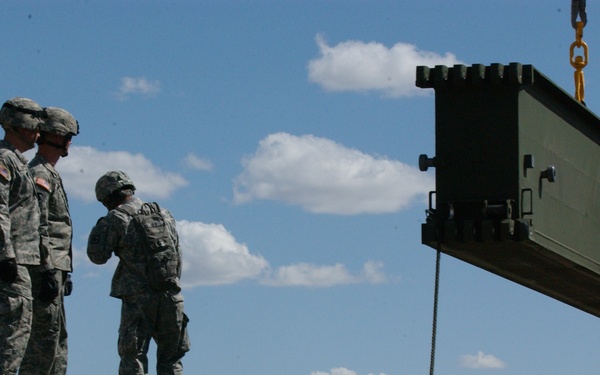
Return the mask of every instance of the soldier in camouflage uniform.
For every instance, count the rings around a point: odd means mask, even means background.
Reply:
[[[40,134],[37,154],[29,164],[30,172],[35,182],[41,211],[42,223],[46,223],[49,242],[48,246],[54,269],[53,273],[57,284],[61,286],[59,295],[51,301],[35,299],[33,305],[33,319],[31,336],[19,371],[20,375],[46,374],[51,375],[65,375],[67,370],[67,335],[64,302],[64,296],[69,295],[72,289],[69,272],[72,272],[72,224],[66,195],[61,177],[54,168],[59,159],[67,156],[72,136],[79,134],[79,125],[70,113],[60,108],[48,107],[44,109],[48,117],[40,127]],[[32,271],[31,276],[34,296],[38,293],[39,285],[37,281],[41,275]]]
[[[92,263],[105,264],[113,253],[120,259],[112,281],[111,296],[122,299],[121,321],[119,330],[118,351],[121,358],[119,369],[119,375],[143,375],[148,373],[147,353],[151,337],[155,340],[157,347],[157,375],[183,374],[181,359],[189,349],[189,338],[187,332],[188,319],[184,312],[183,297],[180,291],[178,278],[176,287],[166,291],[156,291],[150,286],[146,268],[146,251],[142,241],[142,237],[131,217],[126,211],[138,211],[144,202],[133,196],[135,188],[133,181],[122,171],[111,171],[102,176],[97,183],[95,189],[97,199],[109,210],[108,214],[100,219],[91,231],[88,241],[87,254]],[[165,209],[167,218],[174,224],[174,218]],[[173,234],[178,248],[177,232]],[[178,277],[182,271],[179,266]]]
[[[45,235],[40,224],[40,213],[33,180],[27,168],[27,161],[21,153],[34,147],[35,142],[39,134],[38,130],[45,112],[35,101],[26,98],[16,97],[5,102],[0,110],[0,123],[5,131],[4,139],[0,143],[0,375],[15,375],[25,352],[31,329],[33,298],[54,296],[58,289],[49,272],[41,272],[41,281],[40,295],[33,295],[29,270],[47,271],[52,268],[44,242]]]

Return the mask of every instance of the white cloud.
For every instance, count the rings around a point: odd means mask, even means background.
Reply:
[[[385,282],[389,279],[382,271],[383,265],[381,262],[377,262],[369,261],[363,266],[363,270],[357,275],[353,274],[342,264],[336,264],[332,266],[319,266],[306,263],[301,263],[288,266],[283,266],[274,271],[273,274],[261,281],[262,284],[272,286],[293,286],[316,287],[329,287],[339,285],[365,283],[377,284]]]
[[[481,350],[475,355],[465,355],[461,356],[460,361],[461,366],[466,368],[479,369],[502,369],[506,367],[505,363],[491,354],[484,354]]]
[[[313,371],[310,375],[357,375],[357,373],[351,370],[341,367],[339,368],[335,368],[330,370],[330,372],[317,371]],[[385,375],[384,373],[380,373],[379,375]],[[369,375],[374,375],[376,374],[369,373]]]
[[[420,171],[416,168],[397,161],[371,156],[324,138],[319,138],[312,135],[296,136],[285,133],[272,134],[261,140],[257,152],[243,160],[244,170],[235,180],[234,199],[236,203],[243,203],[258,199],[272,200],[300,206],[309,212],[348,215],[367,213],[385,213],[396,212],[407,207],[416,199],[423,199],[429,190],[433,190],[434,182],[431,176]]]
[[[126,77],[121,78],[121,85],[116,95],[117,99],[121,100],[125,100],[130,94],[134,94],[153,97],[160,91],[160,81],[156,80],[151,82],[144,77],[135,78],[126,76]]]
[[[384,283],[388,281],[388,277],[382,270],[384,266],[383,262],[369,261],[364,264],[363,269],[360,276],[360,279],[365,281],[371,284],[379,284]]]
[[[202,285],[214,285],[231,284],[246,279],[259,277],[269,266],[267,261],[261,256],[251,254],[245,244],[238,243],[231,233],[227,231],[223,225],[217,224],[206,224],[198,222],[183,221],[176,222],[183,254],[183,261],[182,284],[186,287],[192,287]]]
[[[443,56],[433,52],[418,50],[416,46],[404,43],[398,43],[390,48],[375,42],[366,43],[358,41],[346,41],[331,48],[320,34],[315,39],[320,50],[320,57],[310,61],[308,65],[309,79],[330,91],[354,91],[375,90],[383,92],[387,96],[396,97],[429,94],[426,90],[415,87],[416,67],[420,65],[430,66],[441,65],[452,65],[461,63],[453,54],[447,53]]]
[[[332,371],[330,372],[325,372],[319,371],[315,372],[311,372],[311,375],[357,375],[357,373],[353,371],[349,370],[345,368],[335,368],[330,370]]]
[[[101,151],[88,146],[71,146],[69,150],[69,156],[63,159],[57,164],[57,168],[63,179],[69,183],[65,185],[69,197],[76,197],[88,201],[95,201],[95,184],[102,175],[110,170],[121,170],[127,173],[136,185],[136,193],[149,198],[166,198],[175,190],[188,184],[186,180],[178,174],[161,170],[141,154],[134,154],[123,151]]]
[[[209,171],[213,169],[213,164],[210,160],[202,158],[200,158],[195,155],[191,153],[189,154],[188,154],[184,160],[185,164],[189,167],[193,169],[204,171]]]
[[[205,285],[219,285],[232,284],[250,279],[258,280],[260,284],[268,286],[278,286],[329,287],[342,284],[351,284],[366,283],[377,284],[386,282],[390,279],[383,273],[383,263],[371,261],[365,263],[361,272],[355,275],[350,273],[344,265],[338,264],[331,266],[317,266],[304,263],[280,267],[271,274],[269,262],[262,255],[252,254],[246,245],[237,241],[235,237],[221,224],[208,224],[183,220],[176,222],[183,254],[183,262],[182,283],[184,287],[189,288]]]

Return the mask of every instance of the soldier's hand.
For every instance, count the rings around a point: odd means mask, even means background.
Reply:
[[[17,266],[15,258],[11,258],[0,262],[0,280],[6,283],[12,283],[16,280],[17,274]]]
[[[67,296],[71,295],[73,288],[73,282],[70,274],[67,274],[64,286],[64,295]]]
[[[47,303],[52,301],[58,296],[60,287],[56,276],[57,272],[56,270],[50,270],[41,273],[40,281],[41,281],[39,297],[40,300]]]

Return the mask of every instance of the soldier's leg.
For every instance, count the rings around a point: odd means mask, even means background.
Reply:
[[[180,294],[172,294],[167,292],[160,297],[158,308],[157,320],[155,324],[155,331],[153,335],[157,345],[157,375],[179,375],[183,374],[182,358],[189,349],[190,345],[187,329],[188,318],[184,312],[183,296]]]
[[[66,375],[67,369],[68,349],[67,340],[68,338],[66,326],[66,320],[64,300],[65,294],[64,285],[67,279],[67,272],[60,272],[60,276],[59,285],[63,285],[62,286],[58,300],[59,306],[57,327],[58,335],[57,349],[53,366],[49,374],[52,375]]]
[[[31,334],[19,373],[21,375],[54,374],[51,370],[54,365],[62,322],[60,301],[62,296],[57,296],[53,302],[43,302],[36,298],[39,293],[39,289],[41,284],[40,277],[38,270],[34,268],[30,273],[32,284],[32,292],[34,297],[33,306],[33,318],[31,328]]]
[[[0,290],[0,374],[7,375],[12,375],[16,374],[25,352],[28,340],[30,335],[32,315],[32,301],[24,297],[16,295],[8,294]]]
[[[118,351],[121,359],[119,367],[119,375],[143,375],[148,373],[148,364],[147,355],[150,337],[150,331],[144,316],[143,307],[143,302],[136,298],[125,298],[122,300],[121,323],[119,329]]]
[[[58,327],[59,331],[57,348],[55,361],[50,373],[52,375],[65,375],[67,372],[68,346],[67,340],[68,336],[66,326],[66,319],[64,301],[64,296],[61,292],[61,296],[59,310],[59,322]]]

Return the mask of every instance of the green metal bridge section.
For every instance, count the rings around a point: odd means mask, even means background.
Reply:
[[[436,190],[431,192],[426,222],[422,226],[422,243],[449,255],[501,276],[594,315],[600,317],[600,118],[530,65],[512,63],[490,65],[417,67],[416,82],[417,87],[435,89],[435,156],[421,155],[418,162],[422,171],[435,167]]]

